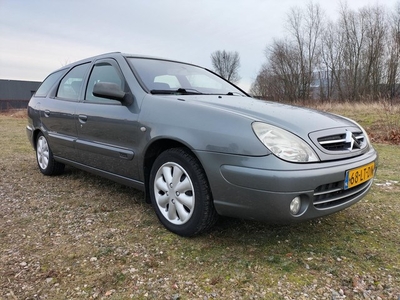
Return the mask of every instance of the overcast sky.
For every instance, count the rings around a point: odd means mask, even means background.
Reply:
[[[309,0],[115,0],[111,1],[101,0],[0,0],[0,79],[9,79],[41,81],[51,72],[68,63],[101,53],[117,51],[161,57],[185,61],[211,68],[210,54],[216,50],[239,51],[241,66],[239,73],[242,79],[238,85],[247,90],[256,77],[261,65],[265,62],[264,50],[273,39],[284,36],[284,24],[290,8],[295,7],[305,8]],[[356,9],[368,5],[381,5],[391,10],[399,0],[347,0],[349,8]],[[339,0],[314,0],[313,3],[319,3],[329,19],[335,20],[340,6]]]

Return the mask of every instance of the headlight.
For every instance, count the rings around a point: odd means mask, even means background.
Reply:
[[[261,142],[274,154],[278,157],[284,160],[292,162],[298,162],[302,163],[309,162],[313,162],[320,161],[316,154],[308,144],[304,141],[295,135],[287,131],[275,126],[260,122],[254,122],[252,125],[253,130]]]

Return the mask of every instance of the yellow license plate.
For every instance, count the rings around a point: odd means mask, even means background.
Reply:
[[[348,189],[354,187],[363,183],[369,180],[369,179],[373,178],[374,174],[375,166],[374,162],[373,162],[369,164],[361,167],[346,171],[346,175],[344,185],[344,189]]]

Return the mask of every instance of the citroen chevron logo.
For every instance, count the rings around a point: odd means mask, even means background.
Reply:
[[[351,145],[346,149],[350,151],[354,148],[358,148],[359,149],[361,148],[361,144],[360,143],[357,139],[352,132],[348,131],[346,131],[345,143]]]
[[[346,131],[345,143],[348,144],[350,144],[350,146],[346,149],[349,150],[351,151],[353,147],[354,141],[353,137],[352,136],[352,132],[348,131]]]
[[[353,147],[356,148],[361,149],[361,144],[358,140],[354,135],[355,134],[352,134],[352,138],[354,142],[354,143]]]

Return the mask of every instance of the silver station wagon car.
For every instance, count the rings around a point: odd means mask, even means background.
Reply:
[[[352,120],[335,115],[308,109],[253,99],[240,89],[205,68],[176,61],[117,53],[111,53],[87,59],[65,66],[49,75],[29,102],[27,135],[35,151],[39,170],[46,175],[54,175],[62,173],[66,164],[145,191],[146,200],[151,203],[161,223],[169,230],[182,236],[193,236],[211,228],[219,215],[278,223],[293,223],[332,214],[359,201],[370,190],[377,165],[377,155],[362,127]]]

